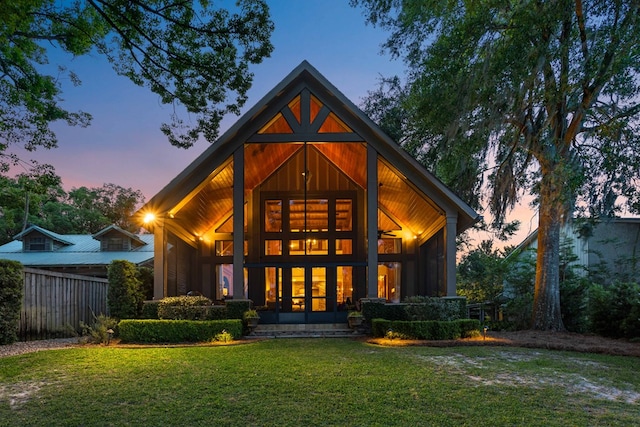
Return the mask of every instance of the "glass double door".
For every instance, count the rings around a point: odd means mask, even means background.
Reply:
[[[353,275],[356,258],[355,250],[358,240],[355,221],[356,192],[325,193],[319,194],[271,193],[262,195],[261,260],[264,267],[265,299],[268,310],[276,313],[278,322],[307,322],[336,321],[336,313],[345,312],[352,300],[353,290]]]
[[[265,268],[266,298],[268,304],[278,317],[278,322],[333,322],[345,314],[347,309],[351,304],[353,292],[353,266],[323,266],[308,264],[308,265]]]

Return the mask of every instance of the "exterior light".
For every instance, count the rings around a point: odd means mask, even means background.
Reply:
[[[146,224],[150,223],[154,221],[156,217],[155,214],[151,213],[146,213],[143,220],[145,224]]]

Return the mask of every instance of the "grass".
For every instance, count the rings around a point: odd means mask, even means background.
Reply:
[[[261,341],[243,345],[169,348],[141,348],[85,347],[35,353],[0,359],[0,425],[14,426],[31,425],[114,426],[139,425],[300,426],[354,425],[361,426],[410,426],[427,425],[448,426],[557,425],[636,425],[640,415],[640,358],[501,347],[381,347],[346,339],[289,339]]]

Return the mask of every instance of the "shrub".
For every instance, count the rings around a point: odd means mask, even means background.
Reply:
[[[100,314],[96,317],[93,325],[88,325],[81,321],[80,325],[82,328],[82,335],[87,337],[90,342],[101,344],[108,344],[112,335],[116,333],[118,324],[117,319]],[[113,331],[111,334],[107,331]]]
[[[108,266],[108,277],[109,285],[107,298],[109,311],[110,315],[118,319],[135,318],[141,313],[144,296],[141,290],[141,285],[135,264],[125,260],[115,260]]]
[[[146,301],[143,301],[142,311],[140,317],[144,319],[159,319],[158,312],[159,300],[150,300]]]
[[[220,333],[215,335],[214,340],[217,342],[222,342],[226,343],[232,341],[233,341],[233,337],[230,333],[225,330],[224,330]]]
[[[208,314],[206,320],[223,320],[228,318],[227,311],[227,307],[224,305],[213,305],[208,308]]]
[[[137,277],[141,284],[141,291],[144,296],[144,299],[149,300],[153,299],[154,295],[154,272],[152,268],[148,267],[137,267]]]
[[[640,338],[640,284],[634,283],[623,283],[617,282],[605,288],[600,285],[591,286],[589,297],[589,316],[591,331],[601,335],[616,338]]]
[[[227,317],[230,319],[243,319],[243,313],[252,308],[252,300],[239,299],[241,300],[226,300],[225,304],[227,308]]]
[[[373,319],[389,319],[389,313],[387,313],[385,299],[364,299],[364,298],[360,300],[361,302],[361,310],[363,315],[365,319],[369,321]]]
[[[471,337],[479,335],[480,324],[478,320],[472,319],[459,319],[451,321],[393,321],[381,319],[374,319],[372,322],[372,332],[375,337],[383,337],[388,335],[391,330],[394,337],[408,337],[413,339],[434,340],[445,340]]]
[[[0,260],[0,345],[10,344],[16,341],[18,331],[24,284],[24,275],[22,265],[18,262],[6,260]]]
[[[574,277],[570,280],[564,280],[560,282],[560,295],[561,313],[564,326],[568,331],[580,333],[587,332],[588,328],[588,309],[587,309],[589,289],[592,285],[589,280],[585,278]]]
[[[449,298],[416,296],[416,297],[407,298],[404,303],[397,303],[387,304],[384,300],[372,299],[362,299],[362,313],[366,319],[370,319],[381,318],[389,320],[453,320],[466,317],[467,313],[465,298]]]
[[[405,308],[408,320],[453,320],[467,317],[466,302],[465,298],[449,298],[427,297],[413,297],[406,299],[408,303]]]
[[[176,297],[166,297],[159,301],[158,306],[158,319],[185,320],[204,320],[208,318],[209,314],[209,309],[212,304],[211,300],[203,296],[180,296]]]
[[[216,336],[224,331],[230,334],[235,339],[242,337],[242,321],[238,319],[213,321],[169,320],[151,320],[149,319],[137,320],[122,320],[118,326],[119,336],[122,342],[159,343],[204,342],[208,342],[214,340]]]

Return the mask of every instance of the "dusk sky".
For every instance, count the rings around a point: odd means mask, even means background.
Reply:
[[[209,145],[204,140],[187,150],[172,147],[160,130],[161,123],[169,121],[171,107],[160,103],[159,97],[146,88],[136,86],[124,77],[117,76],[107,61],[96,54],[75,58],[54,53],[48,55],[52,65],[60,63],[76,73],[83,83],[78,87],[63,83],[64,105],[71,111],[83,110],[93,115],[92,125],[87,128],[73,128],[62,124],[54,126],[59,140],[58,148],[19,155],[53,165],[61,177],[66,190],[79,186],[98,187],[110,183],[141,190],[148,200],[167,184]],[[387,36],[386,32],[366,24],[361,10],[349,7],[348,0],[269,0],[271,16],[276,28],[271,38],[274,48],[272,55],[261,64],[251,67],[255,79],[243,112],[248,110],[305,59],[358,106],[368,92],[375,89],[381,76],[404,75],[404,65],[401,60],[392,60],[388,54],[382,55],[380,46]],[[518,212],[522,222],[521,233],[510,244],[516,244],[538,225],[530,209],[526,206]],[[227,115],[220,130],[220,135],[240,117]]]

